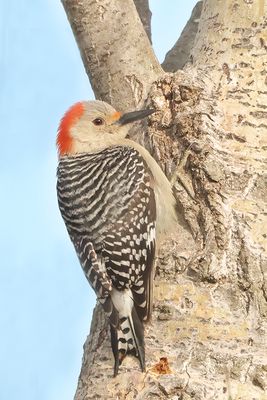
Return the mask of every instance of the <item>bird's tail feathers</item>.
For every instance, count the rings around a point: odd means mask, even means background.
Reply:
[[[145,372],[145,360],[144,337],[144,329],[142,321],[141,322],[139,318],[133,303],[132,301],[132,306],[130,312],[125,312],[124,316],[121,309],[119,312],[119,324],[117,328],[110,324],[111,334],[111,340],[112,348],[115,360],[114,369],[114,376],[116,376],[118,372],[119,367],[127,354],[133,355],[139,359],[141,370]]]

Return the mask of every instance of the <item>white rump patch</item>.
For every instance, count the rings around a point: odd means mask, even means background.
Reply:
[[[113,287],[111,294],[111,298],[113,303],[119,314],[119,318],[127,317],[131,316],[133,305],[132,293],[130,289],[122,290],[124,291],[119,291],[114,288]]]

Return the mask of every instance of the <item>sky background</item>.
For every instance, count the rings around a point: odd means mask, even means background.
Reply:
[[[0,168],[0,210],[1,214],[0,235],[1,262],[0,267],[0,400],[73,400],[81,364],[83,344],[89,331],[95,296],[84,277],[58,211],[55,187],[57,158],[55,139],[59,120],[70,105],[80,100],[94,98],[74,39],[60,0],[0,0],[0,129],[1,145]],[[161,62],[166,52],[172,47],[189,17],[196,0],[150,0],[154,49]]]

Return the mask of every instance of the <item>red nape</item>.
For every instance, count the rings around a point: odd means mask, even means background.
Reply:
[[[70,130],[71,128],[77,120],[78,119],[83,115],[84,111],[84,106],[82,102],[77,102],[79,103],[74,104],[65,114],[61,120],[58,130],[57,141],[56,141],[58,149],[59,154],[62,155],[66,154],[70,152],[71,152],[72,143],[72,139],[70,134]]]

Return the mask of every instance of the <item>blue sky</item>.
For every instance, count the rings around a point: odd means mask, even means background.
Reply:
[[[63,9],[59,0],[0,0],[0,127],[1,143],[0,174],[1,190],[0,203],[1,217],[0,242],[1,252],[0,277],[0,400],[73,400],[81,362],[83,344],[88,333],[95,297],[84,277],[58,211],[55,188],[57,157],[55,146],[55,139],[58,123],[65,110],[73,103],[82,99],[92,99],[93,95],[74,39]],[[153,16],[152,31],[155,51],[161,62],[169,48],[173,45],[190,14],[195,0],[185,2],[174,0],[150,0]]]

